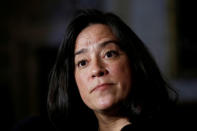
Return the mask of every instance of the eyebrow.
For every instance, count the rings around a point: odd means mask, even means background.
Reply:
[[[111,43],[116,43],[114,44],[119,43],[115,40],[108,40],[110,41],[106,41],[104,42],[99,44],[98,47],[99,48],[105,47],[107,45]],[[83,48],[80,50],[75,52],[74,56],[76,56],[83,53],[87,52],[88,49],[84,48]]]

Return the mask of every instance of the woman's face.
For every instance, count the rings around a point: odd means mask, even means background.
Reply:
[[[113,34],[111,30],[107,25],[99,24],[94,24],[87,27],[81,31],[76,40],[75,51],[75,79],[82,99],[87,106],[91,109],[95,111],[104,111],[117,104],[126,98],[130,90],[131,86],[131,70],[128,57],[119,47],[116,43],[118,38]]]

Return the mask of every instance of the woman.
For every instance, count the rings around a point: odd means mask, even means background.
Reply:
[[[58,129],[63,130],[67,129],[74,130],[89,130],[112,131],[129,130],[147,128],[156,128],[156,125],[162,125],[163,120],[173,104],[173,101],[169,94],[170,92],[174,92],[168,85],[163,78],[157,66],[146,48],[142,42],[130,28],[117,16],[111,13],[104,13],[97,10],[81,10],[69,25],[66,31],[65,37],[58,54],[57,59],[51,74],[48,98],[48,110],[51,120]]]

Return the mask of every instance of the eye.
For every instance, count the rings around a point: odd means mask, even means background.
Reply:
[[[109,50],[111,51],[107,51],[105,54],[105,57],[108,58],[110,58],[118,56],[118,52],[113,50]]]
[[[77,65],[79,67],[83,67],[87,65],[87,60],[82,60],[78,62]]]

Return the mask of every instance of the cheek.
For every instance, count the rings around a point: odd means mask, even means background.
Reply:
[[[78,89],[82,99],[85,100],[88,92],[88,88],[87,81],[86,82],[87,78],[81,73],[77,74],[79,73],[75,73],[75,78]]]
[[[131,76],[131,71],[130,67],[127,63],[121,62],[117,62],[119,63],[115,63],[110,66],[110,69],[111,73],[114,77],[121,78],[125,78],[123,79],[127,78],[130,78]]]
[[[75,80],[79,89],[84,88],[86,87],[87,81],[86,75],[84,75],[85,73],[86,72],[82,71],[77,70],[76,72],[75,70]]]
[[[130,65],[128,63],[124,62],[117,62],[119,63],[115,63],[111,65],[110,69],[111,75],[114,79],[115,80],[119,82],[123,87],[124,88],[130,88],[131,86],[131,79],[132,81],[131,76],[131,72]]]

